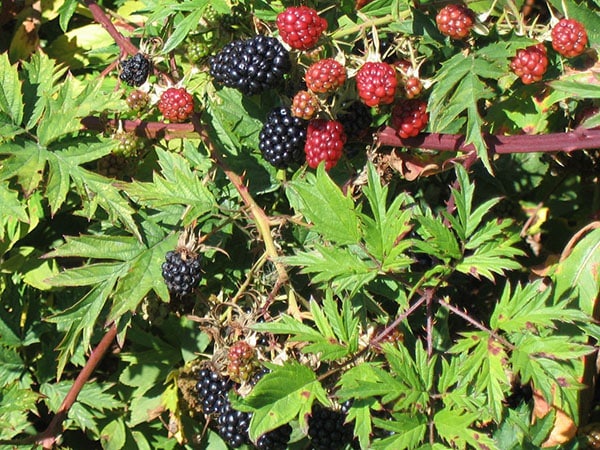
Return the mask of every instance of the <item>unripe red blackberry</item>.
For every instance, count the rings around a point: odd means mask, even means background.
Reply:
[[[391,119],[392,125],[396,130],[397,135],[401,138],[415,137],[424,129],[428,122],[429,116],[427,109],[427,103],[419,99],[411,99],[409,100],[403,100],[397,103],[392,110],[392,115]]]
[[[343,85],[346,80],[346,71],[343,65],[339,62],[332,58],[326,58],[318,61],[312,64],[307,70],[305,76],[306,87],[313,92],[320,93],[325,93],[334,91]]]
[[[510,66],[512,71],[518,76],[519,76],[524,84],[530,84],[539,81],[541,81],[548,67],[548,61],[546,49],[543,43],[539,43],[523,49],[518,50],[516,55],[511,61]]]
[[[358,71],[355,78],[359,97],[368,106],[372,107],[387,104],[391,104],[394,100],[398,82],[394,68],[390,64],[383,62],[366,62]]]
[[[325,161],[325,170],[329,170],[335,166],[343,153],[344,144],[346,143],[347,137],[340,122],[332,120],[320,119],[314,119],[309,122],[307,130],[305,148],[306,160],[310,168],[317,168],[321,162]]]
[[[406,98],[410,99],[418,97],[421,93],[423,88],[423,84],[419,78],[414,76],[409,76],[404,82],[404,93]]]
[[[146,92],[136,89],[131,92],[126,99],[126,102],[131,110],[139,112],[143,110],[148,106],[149,102],[149,96]]]
[[[576,57],[583,53],[588,41],[587,33],[583,24],[573,19],[568,19],[562,18],[553,28],[551,33],[552,41],[552,47],[560,54],[568,58]]]
[[[194,110],[194,100],[191,94],[184,88],[171,87],[163,92],[158,103],[158,107],[165,118],[171,122],[184,122],[191,116]]]
[[[121,63],[122,70],[120,75],[120,79],[130,86],[140,86],[147,80],[151,66],[150,62],[142,53],[137,53],[137,54]]]
[[[276,23],[282,40],[291,47],[298,50],[307,50],[315,46],[322,34],[327,29],[327,21],[319,16],[315,9],[304,6],[297,7],[288,7],[277,16]]]
[[[239,341],[230,347],[228,354],[228,361],[227,372],[231,380],[241,384],[249,380],[258,367],[255,357],[255,349],[246,342],[244,341]]]
[[[457,4],[449,4],[441,9],[436,16],[436,21],[438,28],[442,34],[446,35],[454,39],[460,40],[466,38],[469,34],[474,25],[475,19],[473,11],[463,5]]]
[[[302,90],[297,92],[295,96],[293,97],[291,111],[293,116],[306,120],[311,120],[319,109],[319,104],[318,100],[312,92],[304,90]]]

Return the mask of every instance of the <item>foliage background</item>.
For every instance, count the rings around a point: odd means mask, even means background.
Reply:
[[[258,135],[268,111],[286,99],[286,92],[270,92],[251,99],[212,84],[204,60],[190,60],[188,48],[206,32],[209,5],[221,18],[232,17],[235,27],[215,29],[209,42],[215,52],[231,39],[274,28],[273,22],[284,3],[240,2],[245,21],[223,0],[80,2],[2,2],[0,45],[0,418],[0,440],[5,447],[120,448],[227,448],[197,409],[193,387],[198,367],[210,359],[218,363],[227,347],[240,338],[259,343],[261,362],[273,371],[234,406],[252,412],[251,438],[290,421],[294,424],[291,448],[306,448],[306,417],[314,401],[333,406],[352,398],[349,417],[361,448],[539,448],[543,443],[585,448],[585,425],[596,420],[593,379],[588,373],[599,331],[594,316],[598,291],[600,187],[596,103],[600,95],[595,60],[600,30],[597,3],[550,2],[556,15],[567,13],[587,25],[591,50],[575,62],[553,58],[546,82],[524,87],[507,68],[516,50],[547,34],[548,24],[524,21],[524,4],[509,1],[468,3],[478,13],[490,12],[487,28],[464,46],[441,37],[433,22],[437,3],[375,0],[358,12],[353,1],[314,3],[329,22],[330,44],[322,51],[344,53],[351,69],[360,64],[351,47],[372,27],[406,37],[398,52],[421,61],[420,76],[428,81],[429,133],[459,134],[474,152],[419,151],[416,141],[399,142],[386,128],[379,132],[379,147],[372,141],[351,143],[360,150],[329,172],[303,169],[282,175],[263,161],[257,149]],[[189,124],[164,124],[155,107],[137,117],[124,102],[130,89],[118,83],[119,60],[145,44],[154,55],[153,96],[170,81],[180,81],[194,94],[198,113]],[[161,263],[187,227],[202,235],[203,280],[192,299],[171,298],[161,277]],[[119,128],[143,135],[143,150],[133,173],[116,179],[102,174],[97,164],[116,150]],[[508,400],[520,384],[534,387],[534,399],[512,406]],[[513,135],[506,146],[489,144],[489,133]],[[375,124],[385,126],[389,110],[373,111]],[[394,343],[381,344],[390,335],[402,336]]]

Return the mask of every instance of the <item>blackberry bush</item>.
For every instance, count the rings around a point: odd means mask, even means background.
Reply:
[[[202,369],[199,374],[198,380],[196,387],[198,397],[202,411],[205,415],[220,414],[227,403],[227,394],[234,384],[229,379],[220,377],[217,373],[209,369]]]

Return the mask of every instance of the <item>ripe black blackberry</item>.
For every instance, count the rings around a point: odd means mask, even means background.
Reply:
[[[189,295],[198,284],[201,277],[201,271],[200,258],[197,254],[188,252],[184,249],[166,252],[165,261],[162,265],[162,274],[168,288],[169,292],[177,296],[182,297]]]
[[[146,80],[149,74],[151,65],[149,60],[141,53],[137,53],[137,54],[121,63],[122,70],[120,75],[120,79],[130,86],[141,86]]]
[[[306,121],[293,116],[290,108],[284,107],[279,107],[274,109],[270,112],[264,125],[259,135],[259,147],[265,160],[275,167],[281,169],[289,167],[294,164],[301,164],[305,158],[304,148],[306,139],[306,133],[307,125]]]
[[[221,377],[216,373],[208,369],[202,369],[200,372],[198,381],[196,387],[198,398],[201,404],[203,413],[207,415],[218,413],[222,410],[227,402],[227,392],[232,388],[232,384],[230,380]]]
[[[346,416],[342,411],[337,411],[316,405],[312,408],[312,413],[308,420],[308,433],[314,450],[336,450],[344,448],[344,446],[352,441],[353,437],[353,428],[351,424],[345,424]]]
[[[258,94],[270,88],[274,87],[282,81],[284,76],[291,68],[289,53],[279,41],[273,37],[259,35],[249,39],[232,41],[228,44],[216,55],[210,59],[210,75],[220,84],[237,89],[245,95],[251,95]]]
[[[344,111],[337,115],[337,119],[342,125],[349,140],[358,139],[362,139],[369,133],[372,121],[372,116],[369,108],[360,101],[356,101],[342,106]]]
[[[238,411],[232,408],[228,399],[221,409],[219,413],[217,421],[218,433],[232,448],[237,448],[244,444],[250,443],[248,432],[251,417],[251,413]]]
[[[287,449],[287,445],[290,439],[292,431],[292,427],[288,424],[285,424],[263,435],[258,439],[256,444],[256,448],[260,450],[283,450]]]

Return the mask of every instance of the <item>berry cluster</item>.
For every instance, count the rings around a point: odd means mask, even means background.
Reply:
[[[424,100],[416,99],[403,100],[394,105],[392,112],[392,125],[396,130],[397,135],[401,138],[415,137],[424,129],[427,124],[429,119],[429,115],[427,111],[427,104]]]
[[[276,86],[282,81],[284,76],[291,68],[289,53],[277,39],[269,36],[260,35],[245,40],[241,39],[233,41],[228,44],[216,55],[210,59],[210,73],[214,80],[228,87],[237,89],[245,95],[254,95]]]
[[[393,103],[396,92],[397,84],[397,77],[394,69],[390,64],[383,62],[366,62],[358,71],[356,75],[356,84],[359,96],[366,105],[371,107]]]
[[[235,410],[229,401],[228,394],[235,386],[230,379],[221,377],[215,372],[209,369],[202,369],[199,374],[196,390],[203,414],[214,418],[217,431],[230,447],[237,448],[244,444],[250,444],[248,433],[250,421],[252,414]],[[288,423],[259,437],[255,447],[260,450],[285,450],[292,434],[292,428]],[[239,351],[245,354],[246,350],[241,350],[241,345]]]
[[[518,76],[519,76],[524,84],[531,84],[535,82],[541,81],[547,69],[548,63],[546,48],[541,42],[523,49],[518,50],[516,55],[511,61],[510,66],[512,71]]]
[[[292,100],[292,106],[291,111],[293,116],[306,120],[312,119],[319,108],[318,100],[312,92],[304,90],[300,90],[295,95]]]
[[[465,6],[458,4],[449,4],[441,9],[436,16],[436,21],[439,31],[443,34],[457,40],[465,39],[470,33],[475,21],[473,11]]]
[[[238,383],[242,383],[249,380],[257,367],[257,362],[255,358],[255,349],[246,342],[244,341],[239,341],[230,347],[228,354],[228,361],[227,372],[231,380]]]
[[[306,50],[310,49],[316,45],[322,34],[327,28],[327,21],[319,16],[316,10],[305,6],[288,7],[277,16],[276,22],[279,33],[283,41],[294,49],[301,50]]]
[[[314,119],[309,122],[306,137],[306,143],[304,148],[308,165],[312,168],[317,168],[321,162],[325,162],[325,169],[329,170],[336,165],[342,155],[345,142],[346,143],[347,137],[340,122],[334,120],[320,119]]]
[[[165,119],[174,122],[184,122],[191,116],[194,110],[194,100],[190,93],[189,94],[185,88],[170,87],[163,92],[158,103],[158,107]]]
[[[346,80],[346,71],[343,65],[334,59],[329,58],[318,61],[311,65],[306,72],[305,77],[305,81],[308,89],[316,93],[325,93],[334,91],[343,85]]]
[[[308,433],[314,450],[336,450],[344,448],[353,438],[353,429],[352,424],[346,423],[346,413],[322,407],[316,404],[312,409],[312,413],[308,420]]]
[[[554,26],[551,33],[552,43],[553,49],[563,56],[570,58],[578,56],[584,52],[588,40],[587,33],[583,25],[579,22],[573,19],[567,19],[563,18]]]
[[[150,61],[141,53],[137,53],[137,54],[121,63],[122,70],[119,78],[124,82],[130,86],[141,86],[147,80],[151,66]]]
[[[306,138],[306,124],[302,119],[293,116],[291,110],[286,107],[278,107],[270,112],[262,129],[259,135],[259,147],[265,160],[277,168],[287,168],[294,164],[301,163],[304,161],[304,149]]]
[[[168,291],[177,296],[182,297],[189,295],[198,284],[201,278],[201,273],[200,256],[196,254],[188,252],[184,250],[178,251],[168,251],[165,256],[165,261],[162,265],[162,275],[167,285]]]

